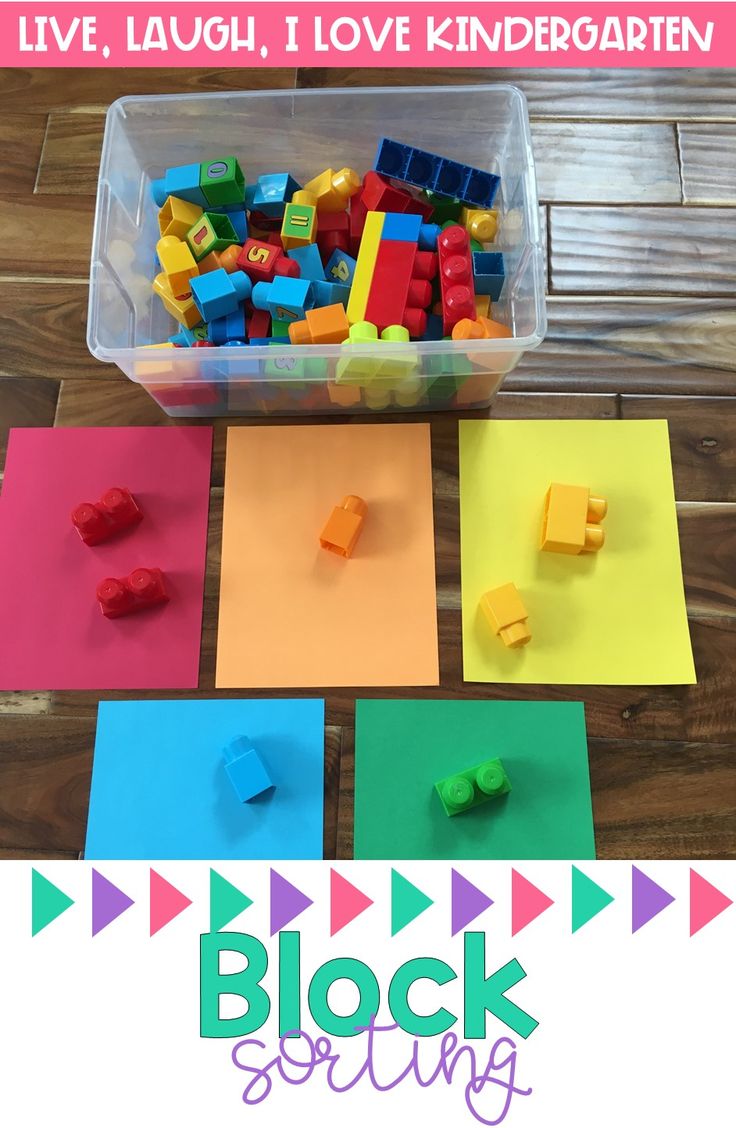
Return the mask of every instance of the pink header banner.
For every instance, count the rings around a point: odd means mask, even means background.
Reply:
[[[346,14],[344,5],[333,3],[144,3],[1,3],[0,8],[0,65],[7,67],[162,67],[384,66],[415,68],[464,66],[662,67],[733,66],[736,60],[736,3],[513,3],[364,3]]]

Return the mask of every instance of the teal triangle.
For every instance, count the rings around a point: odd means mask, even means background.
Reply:
[[[614,901],[614,897],[596,883],[574,865],[572,865],[572,929],[573,934]]]
[[[223,928],[253,903],[249,897],[213,869],[210,869],[210,932],[214,933]]]
[[[62,914],[74,904],[73,900],[36,870],[32,868],[32,937],[38,933]]]
[[[434,903],[427,895],[392,868],[391,875],[391,935],[394,936]]]

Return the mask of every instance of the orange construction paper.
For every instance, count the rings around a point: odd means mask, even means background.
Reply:
[[[439,683],[430,438],[429,425],[353,425],[241,427],[228,429],[224,501],[221,583],[216,683],[218,687],[275,687],[435,685]],[[321,549],[318,539],[334,507],[352,493],[368,503],[362,531],[350,559]]]

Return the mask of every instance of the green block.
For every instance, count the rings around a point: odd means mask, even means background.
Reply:
[[[457,223],[463,206],[462,201],[442,196],[428,190],[424,195],[429,203],[433,206],[434,210],[430,222],[442,225],[448,222]]]
[[[285,208],[281,232],[282,243],[285,249],[289,250],[297,246],[303,246],[314,241],[317,220],[315,207],[311,205],[288,203]]]
[[[237,234],[228,216],[224,214],[209,212],[204,212],[186,234],[186,240],[196,260],[199,261],[211,252],[223,250],[229,246],[240,243]]]
[[[434,785],[439,796],[446,814],[452,816],[474,808],[511,791],[511,786],[500,759],[486,760],[479,765],[443,779]]]
[[[243,203],[245,194],[245,178],[237,159],[231,156],[208,162],[203,162],[200,166],[200,187],[209,205],[214,206]]]
[[[276,320],[272,319],[271,326],[270,337],[289,337],[289,326],[293,322],[284,320]]]
[[[271,360],[266,360],[263,373],[270,378],[282,378],[280,386],[289,389],[304,389],[307,382],[311,382],[326,379],[327,373],[327,359],[307,356],[303,358],[283,355]],[[277,347],[281,342],[273,341],[270,347]],[[308,352],[309,346],[302,346]]]

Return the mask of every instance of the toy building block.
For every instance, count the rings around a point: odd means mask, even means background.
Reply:
[[[249,208],[271,218],[283,216],[286,205],[292,200],[294,193],[300,191],[300,186],[289,173],[272,173],[259,176],[256,184],[249,187],[246,198]]]
[[[401,236],[419,231],[422,217],[380,212],[369,212],[366,219],[347,309],[350,324],[366,321],[376,324],[381,331],[390,325],[404,324],[413,337],[421,337],[426,327],[425,307],[431,302],[431,288],[429,281],[437,271],[436,255],[418,250],[415,234],[414,242]]]
[[[211,319],[208,326],[208,335],[210,343],[220,346],[230,342],[245,339],[248,335],[244,305],[241,304],[225,316]]]
[[[248,220],[245,210],[239,210],[226,213],[236,233],[238,245],[242,245],[248,237]]]
[[[220,252],[231,246],[239,243],[238,236],[229,216],[213,212],[205,211],[186,233],[186,241],[194,257],[198,261],[203,258],[211,252]]]
[[[608,512],[606,499],[591,495],[589,488],[552,483],[545,496],[540,545],[542,551],[573,555],[599,551],[604,543],[605,535],[600,523]]]
[[[254,309],[247,322],[247,337],[267,338],[270,332],[271,320],[271,313],[267,310]]]
[[[244,175],[236,158],[231,156],[208,162],[203,162],[200,166],[200,186],[207,204],[213,206],[244,203],[245,187]]]
[[[319,227],[316,238],[317,245],[324,261],[329,260],[334,251],[339,250],[347,254],[350,249],[350,218],[347,212],[341,212],[329,213],[321,212],[319,216]]]
[[[437,242],[442,230],[439,224],[429,223],[422,223],[419,233],[418,242],[420,249],[434,251],[437,247]]]
[[[190,291],[180,297],[175,297],[165,274],[162,272],[156,276],[152,285],[153,291],[158,295],[169,314],[186,327],[192,329],[200,324],[203,320],[202,315],[196,305]]]
[[[347,383],[327,382],[327,393],[330,403],[338,407],[347,409],[356,406],[361,403],[362,396],[360,387]]]
[[[337,304],[342,304],[346,309],[350,298],[350,287],[343,285],[322,280],[323,281],[316,281],[312,283],[312,290],[315,307],[322,307]]]
[[[441,225],[448,221],[459,222],[463,206],[461,201],[450,197],[446,197],[431,191],[426,191],[424,194],[428,202],[433,208],[432,218],[433,222]]]
[[[281,338],[287,341],[289,340],[289,326],[296,323],[285,320],[272,320],[269,335],[272,340]]]
[[[250,802],[258,796],[272,790],[274,785],[263,762],[247,736],[240,736],[225,747],[223,751],[226,772],[240,803]]]
[[[304,191],[311,192],[316,198],[317,211],[329,213],[343,211],[347,208],[350,198],[361,189],[361,178],[355,170],[348,168],[344,168],[336,172],[330,168],[324,171],[304,185]]]
[[[304,246],[295,247],[288,251],[288,258],[294,261],[299,265],[300,271],[299,277],[308,279],[312,281],[325,280],[325,272],[319,249],[313,242]]]
[[[472,257],[475,292],[489,295],[492,301],[498,301],[503,288],[505,275],[503,257],[500,252],[474,251]]]
[[[190,164],[170,168],[165,172],[164,177],[151,181],[151,188],[154,200],[158,207],[162,207],[170,195],[205,208],[209,202],[200,185],[200,164]]]
[[[248,275],[253,284],[260,282],[271,282],[274,277],[276,263],[282,258],[283,254],[282,248],[269,243],[252,238],[248,238],[240,250],[237,257],[238,268]]]
[[[328,306],[307,310],[305,320],[293,322],[289,325],[288,334],[292,344],[340,344],[348,338],[350,330],[345,309],[340,303]]]
[[[475,293],[475,299],[476,319],[480,319],[481,317],[490,318],[491,314],[491,300],[489,295]]]
[[[136,525],[142,520],[143,515],[134,498],[128,489],[120,487],[114,487],[107,490],[96,504],[86,502],[76,506],[71,515],[72,522],[83,542],[91,546],[99,544],[123,530]]]
[[[289,258],[282,254],[277,260],[274,266],[274,276],[278,276],[294,278],[301,278],[301,268],[299,264],[296,260]]]
[[[106,578],[99,583],[96,590],[96,596],[103,614],[106,618],[116,618],[141,611],[168,602],[169,598],[165,587],[163,574],[159,568],[137,568],[124,579]]]
[[[450,333],[454,325],[464,318],[475,320],[475,297],[471,254],[469,245],[470,239],[465,229],[458,225],[451,225],[443,230],[438,240],[439,271],[440,275],[443,327],[445,334]]]
[[[193,299],[203,319],[208,322],[217,317],[223,317],[236,310],[239,304],[251,296],[251,281],[241,270],[229,275],[223,268],[192,279],[191,283]]]
[[[317,210],[314,204],[293,200],[285,207],[280,236],[282,247],[287,251],[299,246],[305,246],[316,241],[318,227]],[[301,197],[308,195],[313,199],[315,198],[309,194],[302,192],[295,195]]]
[[[407,192],[390,184],[387,178],[370,169],[365,175],[363,181],[362,201],[367,210],[400,213],[404,212],[409,201],[409,196]]]
[[[480,316],[474,319],[463,318],[453,326],[451,335],[453,340],[503,339],[512,337],[512,332],[508,326],[487,317]]]
[[[485,593],[480,599],[480,607],[494,633],[510,648],[519,648],[527,644],[532,637],[527,624],[528,613],[514,584],[509,583]]]
[[[197,264],[188,245],[174,236],[168,236],[160,238],[156,245],[156,253],[173,295],[178,298],[182,297],[190,292],[191,288],[190,283],[191,279],[199,273]]]
[[[376,171],[386,176],[444,196],[448,196],[479,208],[491,208],[500,180],[497,175],[382,137],[378,145],[374,166]]]
[[[357,264],[355,259],[340,249],[335,249],[324,267],[324,276],[326,280],[344,285],[351,286]]]
[[[364,387],[377,376],[380,366],[380,360],[373,355],[362,355],[351,355],[341,356],[337,363],[335,380],[338,385],[353,385]],[[345,344],[358,347],[363,346],[367,349],[371,349],[379,343],[379,337],[377,326],[365,321],[356,323],[350,326],[349,334]]]
[[[447,816],[452,816],[474,808],[510,792],[511,786],[500,759],[492,759],[484,762],[477,766],[448,777],[436,783],[435,787]]]
[[[362,192],[351,199],[348,216],[349,224],[349,244],[348,249],[353,256],[357,258],[359,252],[368,210],[362,199]]]
[[[239,252],[240,248],[237,244],[233,244],[221,252],[216,251],[212,251],[199,260],[198,265],[200,275],[219,269],[226,269],[228,273],[232,273],[238,267],[233,267],[229,256],[227,256],[227,252]]]
[[[313,302],[311,284],[308,279],[299,279],[277,276],[271,283],[259,282],[253,287],[252,300],[256,309],[267,309],[275,320],[294,321],[304,320],[307,309],[311,309]]]
[[[458,217],[458,221],[466,230],[471,237],[483,243],[489,243],[495,239],[498,228],[498,211],[494,209],[476,209],[463,206]]]
[[[202,207],[174,196],[168,196],[158,214],[159,229],[161,237],[173,236],[179,239],[184,239],[188,230],[196,221],[202,213]]]
[[[364,518],[367,512],[367,503],[355,494],[344,497],[340,505],[335,507],[320,536],[320,547],[348,559],[351,555],[362,531]]]
[[[179,331],[168,338],[169,343],[175,345],[182,347],[194,347],[207,339],[208,327],[203,323],[190,330],[185,326],[180,327]]]

